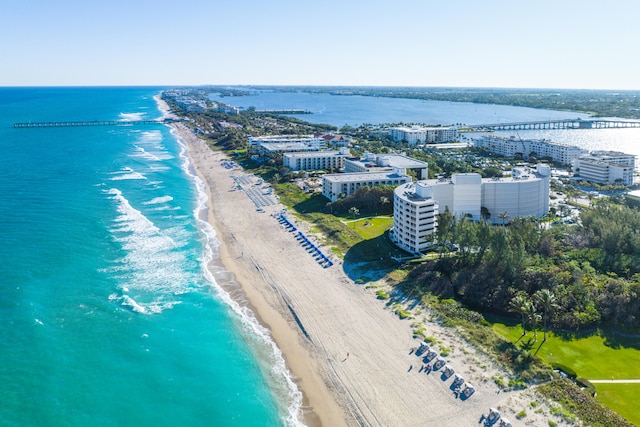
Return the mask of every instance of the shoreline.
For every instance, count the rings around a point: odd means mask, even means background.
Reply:
[[[285,362],[298,391],[302,394],[300,412],[304,425],[311,427],[319,427],[323,425],[343,425],[339,422],[340,417],[335,418],[336,408],[332,406],[332,396],[325,390],[321,379],[313,368],[304,363],[310,357],[306,350],[296,342],[298,337],[297,331],[291,329],[283,315],[259,292],[252,286],[244,285],[256,280],[255,276],[244,273],[253,269],[248,255],[244,260],[244,251],[235,245],[228,245],[229,240],[234,240],[233,236],[226,232],[225,221],[220,219],[220,210],[215,203],[216,198],[224,197],[217,186],[210,186],[203,171],[203,158],[217,162],[215,167],[220,167],[219,162],[225,157],[220,153],[214,152],[188,130],[179,124],[171,125],[178,137],[185,141],[191,163],[206,188],[207,199],[207,222],[213,227],[220,242],[218,249],[219,259],[213,259],[209,264],[215,268],[222,267],[226,273],[230,273],[233,277],[218,284],[240,308],[249,310],[257,322],[269,331],[270,337],[275,343]],[[314,403],[314,407],[310,407],[310,398]],[[321,419],[327,420],[325,424]]]
[[[194,168],[205,185],[208,196],[207,220],[215,230],[219,241],[220,261],[242,290],[233,289],[231,297],[243,307],[253,312],[258,322],[268,330],[284,358],[287,367],[302,394],[301,421],[311,427],[365,425],[371,426],[474,425],[492,407],[497,407],[511,420],[514,426],[530,424],[533,419],[544,425],[545,417],[534,414],[519,422],[514,415],[538,397],[527,391],[498,393],[492,377],[501,371],[481,353],[470,347],[452,330],[432,322],[429,313],[416,312],[416,320],[402,320],[381,301],[375,298],[375,291],[356,284],[346,276],[341,262],[324,269],[271,214],[283,208],[277,205],[265,207],[266,212],[258,212],[246,191],[233,189],[236,184],[231,175],[245,176],[251,189],[256,179],[239,169],[229,170],[220,165],[226,155],[211,149],[182,124],[176,123],[171,125],[186,145]],[[421,360],[409,351],[420,343],[413,338],[411,322],[422,321],[428,334],[438,340],[440,348],[447,347],[450,351],[447,361],[475,387],[476,393],[464,402],[452,393],[451,381],[445,381],[439,372],[428,375],[422,372]],[[296,227],[313,239],[308,224],[295,222]],[[326,255],[331,251],[321,248]]]

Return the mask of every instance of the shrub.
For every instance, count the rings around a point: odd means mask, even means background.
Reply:
[[[410,311],[405,309],[400,303],[394,303],[393,305],[393,309],[396,314],[402,319],[411,318],[412,316]]]
[[[389,299],[390,297],[389,293],[384,290],[380,289],[376,291],[376,294],[377,298],[382,300]]]
[[[509,387],[515,390],[520,389],[525,389],[527,386],[526,382],[519,378],[517,379],[510,379],[508,383]]]
[[[527,416],[526,410],[524,409],[520,410],[515,416],[517,419],[521,419]]]
[[[583,391],[588,392],[590,395],[595,397],[596,393],[596,389],[594,385],[588,380],[584,378],[578,378],[575,380],[577,385],[583,389]]]
[[[633,425],[584,391],[570,381],[564,380],[554,380],[542,385],[538,386],[537,390],[545,396],[560,403],[563,406],[555,406],[550,409],[550,414],[562,416],[568,422],[574,422],[576,415],[585,425],[607,427],[630,427]]]
[[[440,348],[440,355],[443,357],[445,357],[449,355],[451,351],[451,349],[447,347],[441,345]]]
[[[574,379],[578,376],[577,375],[575,371],[571,368],[565,365],[558,363],[552,363],[552,367],[556,370],[558,370],[565,373],[569,378]]]
[[[415,329],[413,333],[413,337],[416,338],[420,337],[424,340],[425,338],[426,330],[424,327],[420,327],[416,329]]]

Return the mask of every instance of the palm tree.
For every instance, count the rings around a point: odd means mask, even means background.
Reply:
[[[509,218],[507,212],[500,212],[498,215],[498,216],[502,221],[503,226],[508,218]]]
[[[358,208],[354,206],[349,209],[349,213],[353,216],[354,220],[355,221],[355,219],[359,214],[360,213]],[[354,225],[353,227],[355,230],[355,223],[354,221]]]
[[[381,196],[380,199],[380,203],[382,207],[383,212],[384,210],[384,206],[390,202],[389,198],[385,196]]]
[[[535,301],[539,306],[543,312],[543,323],[544,337],[543,342],[545,342],[547,338],[546,336],[547,328],[547,320],[550,313],[554,310],[559,307],[557,303],[557,297],[548,289],[541,289],[534,294]]]
[[[532,328],[534,332],[534,342],[537,342],[537,327],[541,319],[541,315],[537,312],[534,304],[530,301],[528,301],[527,310],[527,317]]]
[[[526,333],[526,322],[527,316],[531,303],[526,293],[522,292],[518,292],[510,302],[510,307],[511,311],[521,314],[521,318],[523,331],[522,335],[524,336]]]

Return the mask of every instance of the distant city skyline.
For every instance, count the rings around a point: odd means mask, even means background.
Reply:
[[[456,0],[441,2],[413,0],[384,1],[330,0],[314,3],[288,0],[230,2],[191,0],[179,3],[162,0],[81,2],[64,0],[54,2],[9,0],[2,5],[0,56],[4,65],[0,70],[0,86],[149,85],[175,86],[213,84],[355,86],[428,86],[640,90],[639,26],[636,21],[640,7],[636,0],[561,2],[546,0],[521,2]]]

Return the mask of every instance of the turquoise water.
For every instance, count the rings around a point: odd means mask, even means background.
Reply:
[[[204,268],[218,254],[214,231],[199,219],[204,201],[201,183],[192,175],[183,146],[164,125],[38,129],[13,129],[13,121],[154,119],[161,115],[153,98],[160,88],[0,88],[0,239],[0,426],[102,426],[147,425],[275,426],[298,423],[291,414],[299,410],[299,396],[284,370],[281,356],[263,330],[217,286],[226,277],[222,268]]]

